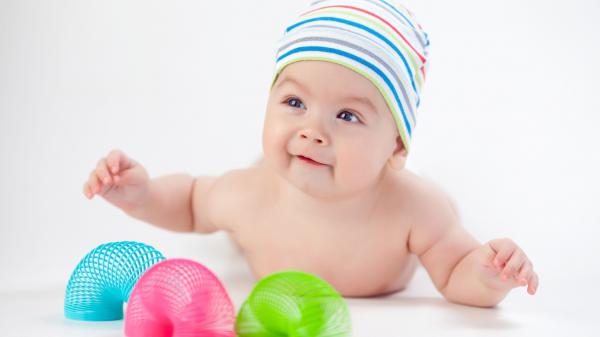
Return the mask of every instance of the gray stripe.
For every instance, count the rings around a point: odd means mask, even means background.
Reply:
[[[398,20],[402,22],[406,22],[406,19],[404,18],[396,12],[392,10],[389,6],[387,6],[383,3],[372,0],[362,0],[368,2],[381,8],[393,16]],[[411,27],[417,38],[420,44],[422,49],[424,50],[428,44],[421,35],[416,29]],[[330,0],[319,0],[312,2],[310,6],[325,2],[332,1]],[[416,22],[414,23],[411,22],[411,24],[416,24]]]
[[[376,60],[385,67],[387,71],[391,74],[401,90],[402,96],[404,99],[405,105],[407,106],[412,120],[416,121],[412,106],[408,97],[405,89],[398,77],[395,71],[383,60],[379,57],[368,50],[343,40],[331,38],[321,37],[307,37],[294,40],[279,48],[277,54],[281,54],[281,51],[292,45],[296,44],[300,42],[309,41],[321,41],[330,42],[342,45],[352,49],[356,50],[369,56]],[[338,27],[324,26],[319,26],[317,27],[333,28],[342,30],[353,33],[355,32],[348,31]]]

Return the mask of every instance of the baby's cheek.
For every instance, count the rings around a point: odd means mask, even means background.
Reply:
[[[288,155],[287,144],[284,130],[282,128],[278,128],[274,125],[265,124],[265,128],[263,134],[263,150],[264,156],[266,161],[278,167],[283,167],[289,159],[288,160]]]
[[[273,121],[267,118],[264,125],[263,132],[263,148],[265,155],[270,154],[278,147],[281,142],[281,137],[279,134],[278,129]]]
[[[347,184],[355,185],[356,187],[368,185],[376,178],[380,171],[379,164],[372,154],[373,152],[366,148],[363,148],[357,151],[348,151],[338,156],[339,161],[337,166],[339,170],[337,173],[339,178]]]
[[[267,138],[263,144],[263,147],[264,157],[266,161],[277,166],[280,166],[282,158],[283,158],[282,151],[276,142],[271,141]]]

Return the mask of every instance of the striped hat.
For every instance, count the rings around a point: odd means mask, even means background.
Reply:
[[[283,69],[289,64],[304,60],[316,60],[332,62],[346,67],[360,74],[372,82],[382,95],[392,113],[405,147],[409,152],[411,136],[416,123],[416,111],[420,101],[420,95],[426,74],[429,41],[427,35],[409,10],[399,4],[392,4],[390,0],[318,0],[311,3],[307,11],[301,14],[297,20],[285,30],[284,36],[279,40],[272,86]]]

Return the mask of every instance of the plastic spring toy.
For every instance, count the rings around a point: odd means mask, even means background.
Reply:
[[[225,289],[219,280],[209,269],[198,263],[187,259],[169,259],[155,265],[144,274],[134,288],[127,309],[125,320],[125,336],[130,337],[169,337],[174,336],[197,337],[234,337],[235,309]]]
[[[141,275],[151,266],[166,258],[153,247],[138,242],[124,241],[103,244],[90,251],[78,264],[72,274],[67,285],[64,306],[64,313],[67,318],[76,320],[97,321],[117,320],[123,318],[123,303],[127,301],[134,286]]]
[[[239,312],[236,323],[236,331],[239,337],[281,337],[285,336],[304,337],[339,337],[351,335],[351,322],[348,308],[343,298],[325,281],[313,275],[300,272],[281,272],[266,277],[257,284]]]

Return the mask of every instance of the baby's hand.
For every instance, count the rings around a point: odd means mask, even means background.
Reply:
[[[537,292],[538,284],[538,276],[533,270],[532,264],[525,254],[512,240],[506,238],[492,240],[481,247],[485,252],[485,261],[483,261],[482,276],[482,281],[491,288],[500,289],[510,289],[521,286],[527,286],[528,293],[532,295]]]
[[[88,180],[83,187],[83,192],[88,199],[92,199],[95,194],[98,194],[112,204],[124,210],[132,210],[139,205],[146,193],[148,188],[149,177],[145,169],[139,164],[119,150],[112,150],[107,157],[100,159],[95,169],[91,172]]]

